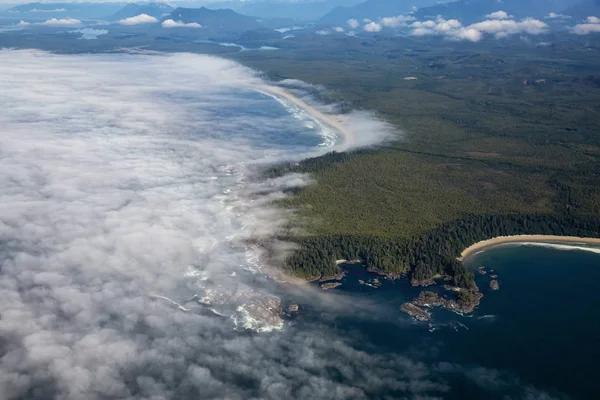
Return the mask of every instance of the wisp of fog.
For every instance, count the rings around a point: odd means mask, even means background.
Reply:
[[[280,300],[269,291],[268,279],[259,273],[260,255],[245,239],[274,234],[286,223],[286,214],[272,205],[285,189],[308,183],[309,176],[293,175],[261,182],[248,178],[253,164],[296,159],[334,149],[336,133],[291,103],[250,90],[265,85],[255,72],[225,59],[188,54],[166,55],[115,54],[93,55],[56,55],[35,51],[0,50],[0,188],[0,398],[63,398],[68,399],[125,398],[310,398],[364,394],[363,390],[334,380],[321,370],[338,359],[355,358],[376,368],[382,360],[357,352],[342,342],[328,342],[325,331],[315,337],[309,332],[291,333],[271,308],[277,308]],[[359,113],[348,118],[362,118],[372,143],[387,135],[385,124]],[[365,372],[348,370],[349,380],[367,385]]]

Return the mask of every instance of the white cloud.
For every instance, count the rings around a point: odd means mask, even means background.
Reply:
[[[334,27],[334,31],[340,33],[345,32],[345,29],[342,27],[336,26],[338,27]]]
[[[22,26],[26,26],[31,24],[30,23],[26,21],[22,20],[21,19],[18,25]]]
[[[515,34],[526,33],[535,35],[547,32],[548,26],[544,22],[534,19],[529,18],[519,21],[500,19],[487,20],[464,27],[461,22],[455,19],[448,20],[438,17],[435,21],[431,20],[423,21],[417,21],[411,24],[412,29],[411,34],[414,36],[419,36],[436,35],[455,40],[466,40],[475,42],[480,41],[485,33],[494,35],[496,38],[500,38]]]
[[[356,19],[349,19],[347,22],[348,26],[353,29],[357,29],[360,25],[359,21]]]
[[[328,35],[331,33],[327,30],[317,30],[315,33],[319,35]]]
[[[367,32],[376,33],[374,32],[379,32],[382,30],[382,26],[381,25],[377,23],[372,21],[365,25],[364,24],[363,30]]]
[[[428,21],[417,21],[411,24],[412,27],[415,28],[429,28],[427,29],[433,28],[435,27],[437,23],[436,22],[431,20],[426,20]]]
[[[600,24],[600,18],[593,16],[589,16],[587,19],[588,23],[593,24]]]
[[[597,33],[600,32],[600,18],[593,16],[589,16],[587,19],[587,23],[575,25],[571,30],[575,34],[581,35],[585,35],[593,33]]]
[[[457,29],[461,27],[462,27],[462,23],[459,21],[455,19],[450,19],[452,20],[445,20],[438,22],[434,29],[437,31],[442,32],[446,32]]]
[[[398,15],[400,16],[390,17],[385,17],[381,19],[380,23],[382,26],[394,28],[407,26],[407,23],[415,20],[415,17],[411,15]]]
[[[486,18],[496,20],[500,20],[513,18],[513,16],[504,11],[497,11],[486,15]]]
[[[517,22],[513,20],[488,20],[473,24],[467,27],[470,29],[475,29],[484,33],[492,34],[499,38],[521,33],[526,33],[534,35],[542,34],[548,31],[548,25],[539,20],[528,18]]]
[[[468,28],[461,28],[457,30],[449,33],[449,37],[453,38],[457,40],[466,40],[474,42],[477,42],[481,40],[483,36],[482,32],[476,29]]]
[[[571,17],[572,16],[557,13],[551,12],[544,18],[549,19],[570,19]]]
[[[185,23],[181,21],[175,21],[171,19],[167,19],[161,23],[164,28],[200,28],[203,26],[199,24],[194,22],[190,23]]]
[[[77,19],[60,19],[52,18],[42,23],[42,25],[55,26],[65,26],[80,25],[81,21]]]
[[[30,12],[48,13],[57,12],[64,12],[68,11],[64,8],[50,9],[34,9],[36,8],[30,10]]]
[[[125,25],[135,25],[149,23],[155,23],[159,21],[156,18],[146,14],[141,14],[136,16],[120,20],[118,24]]]
[[[205,398],[326,399],[336,392],[340,398],[365,398],[364,393],[388,393],[400,387],[416,395],[445,393],[447,385],[421,362],[395,354],[371,354],[330,324],[311,317],[310,324],[291,324],[278,334],[262,335],[236,331],[234,321],[241,326],[246,321],[236,307],[277,307],[278,299],[270,293],[288,296],[306,306],[334,316],[348,311],[366,316],[382,309],[359,299],[313,291],[307,286],[281,285],[253,271],[263,261],[246,239],[253,233],[270,235],[286,224],[288,213],[272,207],[286,189],[307,183],[307,177],[296,175],[266,180],[254,178],[256,165],[328,151],[326,147],[316,149],[321,129],[308,130],[306,117],[291,115],[292,105],[251,90],[265,88],[255,72],[229,60],[190,54],[150,55],[131,54],[59,55],[36,51],[0,51],[0,73],[0,100],[5,106],[0,116],[0,266],[2,356],[0,360],[0,387],[13,399],[30,397],[32,392],[66,400],[116,398],[130,399],[200,397]],[[381,131],[382,123],[361,112],[338,116],[365,139]],[[257,383],[250,392],[247,382]]]

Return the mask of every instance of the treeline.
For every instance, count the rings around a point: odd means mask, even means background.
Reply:
[[[426,234],[411,239],[389,238],[373,235],[333,235],[315,236],[296,240],[301,248],[286,260],[286,268],[294,274],[306,278],[315,278],[334,275],[340,270],[334,261],[341,259],[362,259],[367,267],[382,273],[393,275],[405,274],[418,281],[428,280],[439,274],[452,276],[454,285],[468,288],[473,286],[473,274],[469,272],[463,264],[455,260],[465,248],[477,242],[495,237],[524,234],[533,234],[588,237],[600,237],[600,217],[587,217],[540,215],[474,215],[455,221],[442,224]]]
[[[290,173],[298,172],[307,173],[313,173],[321,170],[325,167],[335,164],[341,164],[354,157],[359,154],[364,154],[368,153],[368,150],[359,150],[351,153],[345,152],[339,152],[333,151],[317,157],[305,159],[299,162],[277,163],[269,166],[260,172],[265,178],[278,177]]]

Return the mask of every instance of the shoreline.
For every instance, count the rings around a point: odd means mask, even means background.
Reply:
[[[463,250],[461,254],[457,259],[459,261],[463,261],[470,256],[489,247],[509,243],[534,242],[538,243],[559,244],[585,244],[600,245],[600,238],[587,238],[571,236],[538,235],[537,235],[516,235],[512,236],[501,236],[494,238],[481,241],[470,246]]]
[[[272,96],[284,98],[307,113],[317,121],[332,128],[340,134],[343,139],[341,143],[337,143],[333,146],[338,148],[337,151],[344,151],[351,147],[354,142],[354,136],[343,124],[340,115],[332,115],[324,113],[284,89],[280,87],[264,84],[252,85],[253,90]]]

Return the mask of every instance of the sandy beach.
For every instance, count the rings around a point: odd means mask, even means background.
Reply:
[[[338,151],[343,151],[351,147],[354,142],[354,137],[351,131],[345,127],[342,121],[342,117],[338,115],[330,115],[322,112],[284,89],[280,87],[263,84],[251,86],[253,89],[272,96],[283,98],[291,103],[307,112],[313,118],[335,130],[343,137],[343,141],[336,146]]]
[[[600,238],[587,238],[567,236],[537,235],[516,235],[514,236],[503,236],[481,241],[470,246],[463,251],[458,259],[460,261],[471,255],[488,247],[506,243],[532,242],[543,243],[556,243],[583,244],[600,245]]]

